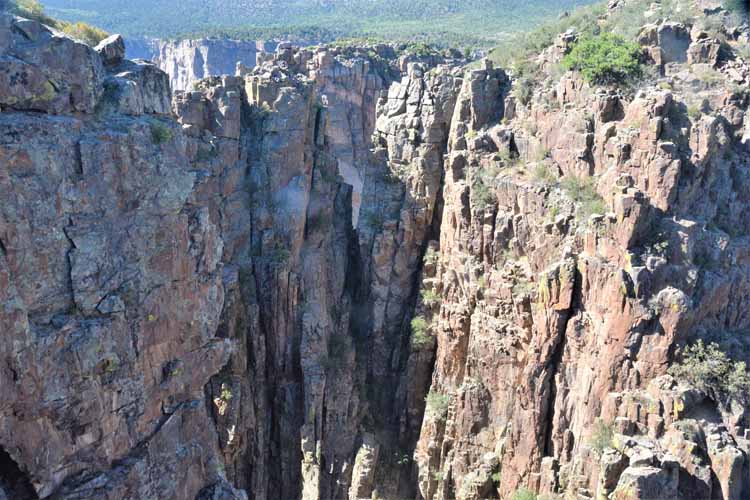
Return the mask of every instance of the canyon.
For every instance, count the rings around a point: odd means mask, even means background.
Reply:
[[[238,63],[249,69],[254,68],[258,56],[275,52],[278,42],[261,40],[251,41],[216,38],[166,40],[138,38],[127,42],[126,55],[129,59],[142,59],[153,62],[168,75],[172,90],[191,90],[194,84],[200,80],[212,76],[235,75]]]
[[[750,27],[733,23],[716,1],[697,0],[703,16],[720,22],[713,32],[694,18],[654,18],[637,36],[652,74],[634,88],[594,85],[559,64],[578,38],[575,32],[562,33],[535,58],[540,70],[526,99],[514,71],[483,60],[469,64],[456,53],[425,57],[384,44],[265,47],[239,66],[233,48],[206,56],[199,43],[173,45],[168,73],[149,61],[125,59],[126,40],[115,34],[93,49],[29,19],[0,12],[0,394],[0,499],[455,499],[513,498],[523,491],[551,499],[741,499],[750,497],[750,414],[742,401],[720,401],[671,373],[679,348],[698,339],[729,341],[736,359],[750,359],[750,51]],[[604,16],[616,15],[629,1],[612,0]]]

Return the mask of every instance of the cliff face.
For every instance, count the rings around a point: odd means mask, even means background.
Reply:
[[[747,29],[734,32],[738,45],[721,41],[695,26],[666,22],[643,27],[639,38],[660,75],[631,94],[591,87],[573,74],[544,78],[526,107],[512,97],[497,100],[486,90],[487,69],[470,73],[462,87],[454,113],[445,170],[444,203],[436,271],[423,285],[438,305],[424,306],[438,342],[431,391],[443,410],[427,412],[416,453],[422,494],[428,498],[483,498],[497,493],[504,498],[521,486],[546,494],[569,492],[584,498],[744,498],[750,495],[746,405],[718,406],[702,393],[664,374],[674,359],[676,346],[700,338],[743,341],[748,328],[748,219],[747,177],[749,164],[748,61],[731,49],[747,43]],[[554,68],[572,40],[566,35],[540,56],[541,67]],[[588,182],[602,205],[593,214],[576,194]],[[604,425],[612,440],[598,454],[593,443]]]
[[[468,71],[449,61],[417,61],[386,46],[308,50],[283,45],[238,76],[203,78],[193,90],[169,92],[169,76],[152,64],[124,60],[122,41],[114,36],[95,51],[29,21],[4,15],[0,19],[0,345],[0,498],[351,498],[507,498],[518,488],[588,498],[743,498],[750,493],[746,405],[718,405],[708,395],[665,374],[679,344],[721,334],[741,345],[750,326],[750,244],[748,64],[734,48],[748,30],[725,31],[723,43],[694,26],[665,22],[644,27],[639,39],[660,75],[633,92],[591,87],[574,74],[544,73],[528,105],[514,98],[517,82],[489,63]],[[542,68],[553,68],[573,40],[567,34],[539,57]],[[591,444],[603,425],[612,438],[599,449]]]
[[[144,59],[153,62],[168,75],[173,90],[190,90],[199,80],[213,76],[235,75],[238,62],[247,69],[252,69],[256,64],[257,57],[262,54],[272,54],[275,50],[277,43],[272,41],[255,41],[210,38],[202,39],[167,40],[151,39],[128,40],[127,57],[133,59]]]
[[[156,52],[152,59],[160,68],[168,74],[173,89],[178,90],[191,89],[193,83],[206,77],[224,75],[234,75],[237,63],[252,69],[256,63],[256,55],[265,52],[273,52],[277,44],[273,42],[232,40],[228,39],[199,39],[197,40],[158,41],[155,47]]]
[[[151,64],[124,60],[121,39],[108,40],[99,53],[33,22],[5,15],[0,35],[6,68],[2,96],[2,299],[3,361],[2,488],[10,497],[101,498],[243,498],[245,488],[254,498],[343,497],[373,489],[376,479],[390,495],[416,494],[411,468],[399,468],[394,458],[416,442],[429,372],[429,356],[407,366],[404,331],[415,292],[423,241],[432,223],[442,172],[435,164],[421,165],[420,156],[438,157],[447,133],[448,109],[434,121],[433,143],[397,153],[417,166],[409,185],[391,176],[386,146],[377,158],[370,153],[377,101],[400,71],[384,61],[397,59],[391,48],[381,47],[370,56],[280,49],[270,61],[246,76],[205,79],[194,92],[176,92],[171,101],[167,76]],[[413,134],[413,120],[434,107],[430,94],[453,84],[454,78],[426,79],[415,69],[392,100],[389,133]],[[381,454],[385,465],[366,469],[367,453]],[[421,387],[406,379],[407,369],[421,373]],[[396,398],[388,384],[402,387]]]

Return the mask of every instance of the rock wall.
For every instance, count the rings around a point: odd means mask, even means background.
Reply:
[[[150,63],[125,60],[122,39],[113,36],[94,50],[34,22],[3,14],[0,25],[0,379],[0,497],[27,499],[510,498],[517,489],[582,498],[743,498],[750,493],[746,404],[723,401],[666,374],[679,346],[699,338],[731,340],[742,359],[749,325],[750,136],[748,63],[736,47],[747,42],[747,28],[724,29],[721,40],[692,25],[661,20],[642,29],[639,39],[656,75],[634,91],[590,86],[574,73],[558,74],[553,70],[576,36],[568,33],[540,55],[541,76],[527,105],[517,101],[513,76],[487,62],[468,70],[453,61],[399,54],[389,45],[304,50],[283,44],[238,75],[202,79],[190,90],[170,91],[169,76]]]
[[[749,283],[747,174],[750,170],[747,104],[748,62],[732,49],[745,43],[747,28],[723,32],[724,44],[698,27],[666,21],[644,27],[639,38],[659,74],[631,92],[589,86],[577,75],[542,76],[528,105],[487,91],[487,70],[474,72],[465,80],[456,105],[445,168],[444,207],[435,275],[424,281],[423,303],[438,345],[428,408],[415,456],[419,464],[420,491],[425,498],[508,498],[521,487],[552,496],[567,493],[582,498],[744,498],[750,495],[746,403],[721,404],[665,373],[676,358],[676,347],[700,338],[735,343],[734,356],[746,360],[745,339],[750,323],[746,313]],[[553,68],[572,41],[566,35],[540,57],[541,67]]]
[[[158,41],[155,47],[156,51],[152,59],[160,68],[168,74],[173,89],[178,90],[190,89],[194,83],[206,77],[235,74],[236,65],[239,63],[248,68],[253,68],[256,63],[256,56],[260,53],[275,51],[277,43],[268,41],[253,41],[222,39],[187,39],[172,41]]]
[[[282,47],[261,66],[241,77],[224,76],[202,80],[194,91],[171,93],[167,75],[148,62],[126,60],[121,37],[108,38],[96,51],[33,22],[3,14],[0,35],[4,68],[2,83],[2,207],[0,228],[2,311],[2,411],[0,492],[14,498],[327,498],[341,498],[380,488],[393,496],[416,494],[415,469],[396,463],[416,442],[429,374],[429,358],[408,366],[403,346],[424,243],[435,213],[442,171],[421,159],[438,157],[447,135],[448,107],[432,103],[455,79],[427,77],[415,66],[404,76],[383,133],[419,134],[419,116],[428,121],[427,145],[392,152],[413,165],[409,185],[391,175],[388,147],[371,156],[376,104],[400,72],[392,47],[309,51]],[[415,387],[405,376],[407,368],[421,372],[422,387]],[[369,452],[380,458],[370,470],[364,465]],[[403,387],[395,399],[384,382]],[[366,222],[355,215],[362,209],[368,214]]]
[[[274,41],[236,40],[220,38],[169,40],[134,38],[127,41],[127,58],[132,59],[142,59],[153,62],[168,75],[173,90],[190,90],[199,80],[214,76],[235,75],[238,63],[247,69],[255,68],[257,56],[272,55],[278,43]]]

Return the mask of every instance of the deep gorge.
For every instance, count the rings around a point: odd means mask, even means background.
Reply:
[[[301,47],[283,43],[259,55],[256,66],[179,85],[153,62],[124,59],[126,41],[113,35],[94,49],[31,20],[0,15],[0,420],[0,497],[71,499],[453,499],[514,498],[521,490],[549,498],[740,499],[750,495],[746,403],[722,399],[673,375],[679,348],[698,339],[727,341],[734,359],[744,359],[750,322],[750,114],[750,63],[740,50],[750,42],[748,24],[723,28],[721,41],[693,20],[656,19],[639,30],[638,41],[654,74],[634,89],[593,84],[558,65],[577,40],[567,32],[538,55],[539,73],[525,103],[514,71],[483,60],[469,64],[457,53],[425,57],[384,44]],[[723,10],[698,2],[706,16],[724,16]],[[614,1],[605,14],[614,17],[625,2]]]

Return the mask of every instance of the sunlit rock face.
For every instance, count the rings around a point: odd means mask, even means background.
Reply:
[[[539,56],[541,72],[526,105],[517,99],[519,83],[511,72],[482,61],[468,67],[450,55],[421,58],[384,45],[309,49],[283,44],[209,79],[186,63],[165,74],[156,64],[122,59],[121,39],[113,36],[94,50],[37,23],[3,14],[0,18],[0,404],[0,498],[119,499],[292,499],[509,498],[518,490],[582,498],[744,498],[750,495],[746,404],[716,397],[668,374],[678,346],[702,338],[728,341],[733,358],[745,359],[750,291],[750,119],[747,115],[750,68],[739,47],[749,30],[726,27],[723,41],[690,23],[654,19],[637,36],[655,76],[634,90],[594,87],[574,73],[554,70],[576,37],[568,32]]]
[[[173,89],[178,90],[189,90],[196,81],[207,77],[225,75],[234,75],[238,63],[249,68],[255,67],[257,54],[272,52],[276,49],[276,42],[256,41],[247,41],[224,39],[200,39],[194,40],[188,39],[176,41],[159,41],[156,47],[156,52],[153,57],[154,62],[168,75]]]
[[[130,59],[142,59],[153,62],[167,74],[173,90],[192,90],[193,85],[203,78],[235,74],[239,65],[252,70],[258,59],[271,54],[275,51],[278,42],[258,40],[236,40],[225,38],[210,38],[166,40],[143,38],[128,39],[126,56]]]
[[[242,75],[201,79],[191,91],[171,91],[167,74],[145,61],[122,60],[121,38],[113,37],[94,50],[31,21],[2,16],[2,53],[8,60],[0,121],[3,163],[0,244],[3,343],[1,452],[4,465],[1,480],[4,495],[74,498],[244,498],[246,489],[256,498],[346,497],[355,460],[364,444],[387,455],[413,447],[421,421],[421,403],[428,382],[429,358],[421,360],[421,384],[414,395],[368,390],[374,376],[413,388],[404,378],[409,354],[402,346],[426,231],[431,225],[441,175],[431,166],[430,191],[421,203],[427,210],[407,233],[398,227],[404,207],[414,207],[411,190],[390,176],[389,158],[371,154],[379,98],[401,74],[392,48],[382,46],[373,61],[354,51],[307,51],[285,46]],[[417,491],[411,466],[392,474],[376,462],[351,491],[363,491],[382,484],[395,494]],[[374,176],[369,214],[381,209],[380,221],[359,222],[367,176]],[[416,72],[414,97],[421,101],[428,97]],[[61,52],[51,63],[41,55],[50,51]],[[411,422],[406,430],[398,426],[405,414]],[[34,78],[20,81],[21,69]]]

